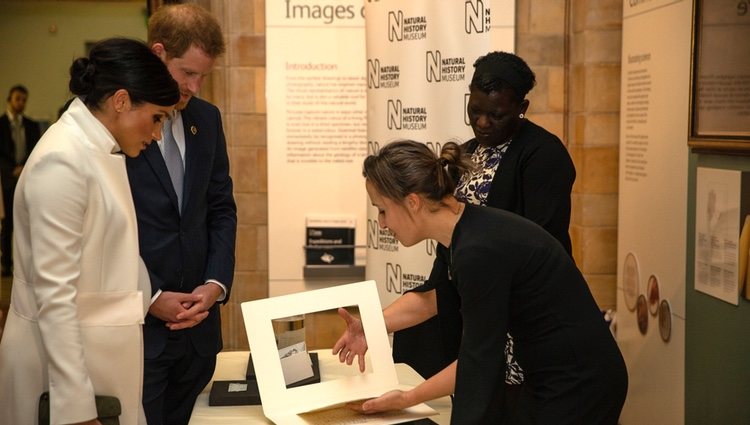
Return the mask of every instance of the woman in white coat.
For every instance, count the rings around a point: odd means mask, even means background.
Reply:
[[[108,39],[93,47],[88,58],[78,58],[71,66],[70,90],[77,98],[61,118],[44,135],[26,163],[15,193],[14,276],[10,307],[0,350],[0,424],[37,424],[39,394],[49,390],[51,424],[98,424],[94,395],[118,396],[122,407],[120,423],[126,425],[144,423],[141,406],[142,360],[142,324],[150,292],[148,281],[143,279],[138,247],[136,218],[125,166],[125,155],[135,157],[154,139],[159,139],[162,124],[179,98],[179,90],[164,64],[141,42],[125,39]]]

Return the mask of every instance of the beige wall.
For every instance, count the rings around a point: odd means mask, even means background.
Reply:
[[[589,282],[596,299],[602,308],[614,308],[616,303],[616,250],[620,51],[622,2],[617,0],[517,0],[517,53],[526,59],[537,74],[538,85],[530,95],[530,117],[560,137],[568,146],[579,174],[574,188],[571,230],[575,259]],[[231,301],[223,308],[225,345],[228,350],[248,348],[239,307],[241,302],[267,296],[268,277],[265,90],[264,0],[198,0],[220,19],[228,42],[228,51],[202,93],[223,109],[239,214],[236,277]],[[320,327],[319,335],[330,326],[330,320],[315,320],[309,327]],[[317,345],[330,346],[329,338],[317,339]]]
[[[24,84],[30,92],[26,113],[34,119],[55,122],[58,110],[70,96],[68,89],[69,68],[74,58],[85,55],[85,42],[90,42],[113,36],[122,36],[146,40],[146,2],[98,1],[9,1],[1,0],[0,5],[0,76],[0,93],[3,99],[2,112],[6,108],[4,100],[8,89],[15,84]]]

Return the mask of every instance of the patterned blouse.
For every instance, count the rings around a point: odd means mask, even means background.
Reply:
[[[501,161],[511,142],[511,140],[497,146],[485,146],[480,144],[473,153],[471,159],[479,167],[475,172],[464,174],[459,181],[456,188],[455,195],[458,200],[471,204],[485,206],[492,181],[499,167]],[[513,353],[513,339],[508,333],[505,353],[507,366],[505,382],[514,386],[522,383],[524,379],[523,371],[515,360]]]

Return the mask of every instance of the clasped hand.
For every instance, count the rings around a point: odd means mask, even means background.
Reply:
[[[165,291],[158,296],[149,309],[149,313],[158,318],[166,322],[166,326],[171,330],[179,330],[194,327],[204,320],[209,314],[208,310],[212,307],[221,293],[221,289],[218,285],[212,284],[205,284],[199,286],[190,293],[184,293]]]

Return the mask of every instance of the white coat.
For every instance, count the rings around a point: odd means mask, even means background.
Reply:
[[[94,395],[113,395],[120,399],[123,411],[119,421],[123,425],[145,423],[141,406],[142,376],[142,327],[150,285],[138,252],[137,224],[125,166],[125,159],[112,135],[77,98],[65,114],[44,135],[28,159],[17,186],[14,203],[14,274],[10,308],[0,348],[0,425],[37,424],[38,398],[43,391],[50,390],[51,424],[75,423],[96,417]]]

